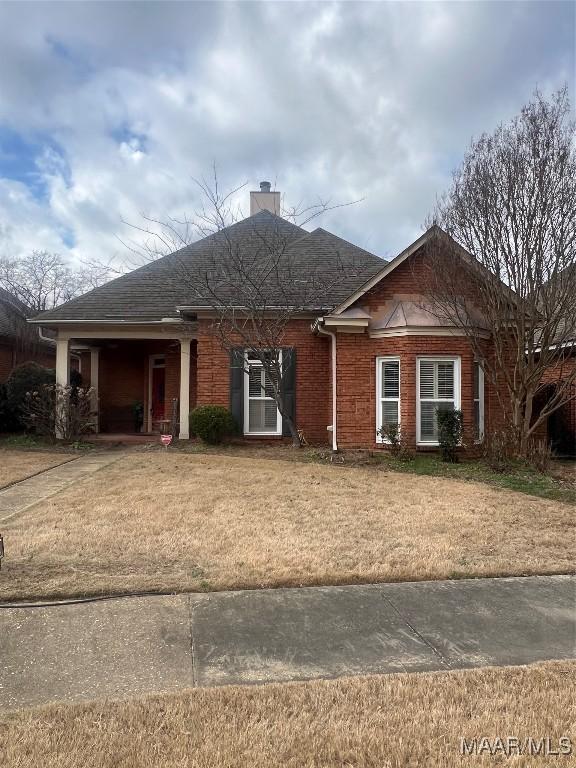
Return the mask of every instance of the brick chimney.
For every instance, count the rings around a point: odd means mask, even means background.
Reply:
[[[275,191],[271,191],[271,183],[263,180],[260,184],[260,191],[250,191],[250,215],[253,215],[263,210],[267,210],[276,215],[280,216],[280,192]]]

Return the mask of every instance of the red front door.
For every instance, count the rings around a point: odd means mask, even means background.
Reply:
[[[152,367],[151,406],[153,427],[154,429],[154,423],[165,418],[165,367]]]

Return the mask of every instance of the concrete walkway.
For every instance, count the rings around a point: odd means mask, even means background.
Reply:
[[[4,522],[39,502],[52,496],[67,487],[117,460],[125,454],[121,452],[105,452],[86,455],[52,468],[9,486],[0,491],[0,523]]]
[[[185,687],[295,680],[363,674],[444,670],[491,665],[525,664],[542,660],[576,658],[576,577],[557,576],[335,587],[265,590],[117,599],[52,607],[0,608],[0,708],[6,710],[58,700],[78,701],[104,697],[120,698],[149,692],[174,691]]]

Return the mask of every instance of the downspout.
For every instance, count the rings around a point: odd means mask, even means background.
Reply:
[[[332,378],[332,448],[333,452],[338,452],[337,437],[337,367],[337,352],[336,333],[325,329],[320,326],[320,318],[315,325],[315,329],[321,334],[331,337]]]
[[[42,326],[39,326],[38,331],[39,338],[43,341],[48,343],[54,346],[56,345],[56,340],[53,338],[45,336],[43,332]]]

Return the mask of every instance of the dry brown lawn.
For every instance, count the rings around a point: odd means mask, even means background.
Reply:
[[[6,768],[81,768],[277,768],[451,768],[510,764],[517,768],[540,765],[573,766],[575,760],[576,662],[548,662],[534,666],[346,679],[249,687],[195,689],[183,693],[149,697],[129,702],[106,702],[77,705],[56,705],[16,713],[0,719],[0,764]],[[490,739],[516,737],[525,750],[527,738],[537,741],[548,737],[550,747],[558,750],[561,738],[571,739],[573,756],[461,756],[461,738],[470,743],[485,736]]]
[[[133,453],[2,525],[6,555],[0,575],[0,600],[123,592],[198,590],[435,579],[450,577],[573,572],[576,559],[575,511],[568,505],[478,484],[442,478],[412,476],[379,470],[202,455],[165,453]]]
[[[31,452],[6,449],[0,449],[0,489],[12,483],[17,482],[37,473],[69,461],[72,457],[61,452],[37,451]]]

